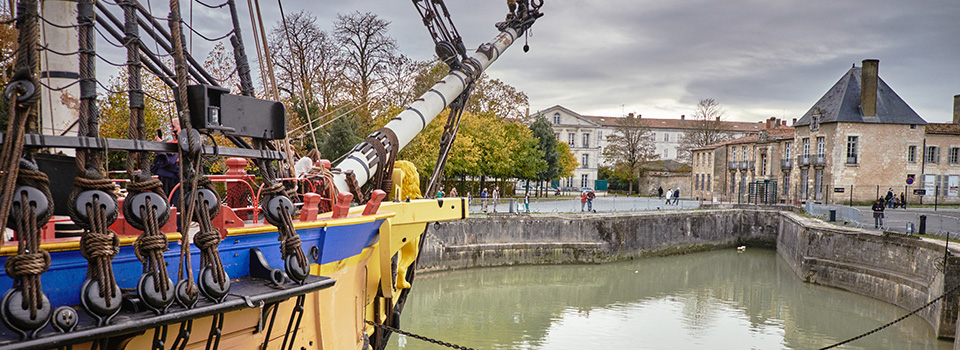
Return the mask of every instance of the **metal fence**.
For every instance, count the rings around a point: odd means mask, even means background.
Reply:
[[[862,228],[873,223],[863,223],[863,216],[861,210],[849,206],[816,204],[812,202],[807,202],[803,207],[805,212],[816,217],[826,220],[830,219],[830,212],[835,210],[835,220],[841,222],[852,224],[854,226]]]

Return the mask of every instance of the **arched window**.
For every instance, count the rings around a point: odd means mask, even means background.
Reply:
[[[555,113],[553,117],[553,124],[557,125],[560,124],[560,113]]]

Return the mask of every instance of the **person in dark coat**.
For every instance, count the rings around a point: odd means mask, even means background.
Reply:
[[[882,227],[883,223],[884,213],[884,202],[883,198],[878,198],[874,203],[872,207],[873,212],[875,221],[875,228],[878,229]]]
[[[892,188],[890,188],[884,198],[885,204],[886,202],[887,207],[892,208],[893,208],[893,203],[894,193],[892,192]]]
[[[678,205],[679,204],[680,196],[680,191],[678,187],[674,192],[673,196],[674,200],[674,205]]]
[[[907,205],[904,192],[901,192],[900,197],[900,205],[902,209],[906,209],[906,205]]]
[[[161,182],[164,193],[169,195],[176,185],[180,182],[179,175],[179,155],[176,153],[157,153],[154,158],[151,167],[151,172],[158,177]]]
[[[663,191],[662,186],[660,186],[657,191],[658,195],[658,199],[662,199],[663,197],[664,189]]]

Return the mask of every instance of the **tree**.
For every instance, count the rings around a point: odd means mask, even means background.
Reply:
[[[538,187],[542,187],[542,182],[558,179],[561,171],[559,157],[560,154],[557,147],[558,141],[557,141],[552,127],[549,121],[542,115],[537,115],[534,121],[530,126],[533,137],[537,139],[538,143],[537,147],[543,154],[543,159],[547,165],[541,171],[537,173],[535,179],[541,182]]]
[[[639,190],[639,181],[643,174],[643,164],[657,158],[649,129],[641,118],[632,113],[617,120],[614,133],[608,136],[608,144],[603,153],[607,160],[613,164],[614,171],[620,173],[623,177],[631,179],[629,189],[632,193],[634,183],[638,184]]]
[[[13,24],[8,25],[0,25],[0,85],[6,86],[12,76],[18,45],[18,32]],[[8,118],[9,108],[5,98],[0,98],[0,130],[6,130],[6,122]],[[4,5],[0,5],[0,21],[9,21],[12,17],[13,10]]]
[[[470,99],[467,104],[466,110],[476,113],[490,112],[502,118],[523,119],[526,117],[527,111],[529,104],[527,95],[514,87],[497,79],[492,79],[484,73],[475,84]]]
[[[556,179],[564,178],[573,176],[574,171],[579,164],[569,147],[568,143],[558,142],[556,144],[556,150],[558,155],[559,173]]]
[[[327,134],[319,145],[319,149],[324,158],[334,160],[338,159],[349,152],[356,145],[363,141],[362,137],[358,135],[354,119],[346,116],[333,121],[330,125],[326,127]]]
[[[286,25],[281,21],[271,31],[268,42],[277,70],[279,88],[291,96],[302,95],[310,104],[317,103],[324,111],[336,104],[342,89],[343,67],[341,63],[343,59],[343,53],[335,39],[321,29],[316,22],[316,18],[308,12],[301,12],[286,15]]]
[[[692,120],[686,121],[694,126],[685,133],[680,142],[681,146],[678,149],[678,159],[682,162],[689,162],[690,158],[690,150],[706,146],[727,140],[730,137],[725,132],[723,128],[722,120],[725,116],[725,112],[720,105],[712,98],[700,100],[692,116]]]
[[[153,98],[169,101],[173,100],[173,92],[160,79],[151,74],[143,74],[141,89],[149,96],[144,98],[144,104],[145,138],[152,141],[158,130],[167,138],[173,138],[170,127],[171,117],[176,115],[173,103],[162,102]],[[100,114],[100,125],[99,136],[107,138],[128,138],[127,134],[130,114],[128,94],[107,92],[98,96],[98,107]],[[110,77],[109,90],[118,92],[127,90],[127,70],[117,70],[117,76]],[[109,170],[119,170],[125,168],[125,157],[128,152],[110,151],[107,166]]]
[[[360,106],[359,113],[363,126],[368,127],[372,122],[369,103],[372,99],[372,91],[374,86],[381,83],[386,70],[392,59],[396,56],[397,50],[396,40],[388,35],[390,22],[383,19],[372,13],[365,13],[355,12],[348,15],[339,15],[334,27],[335,36],[338,42],[345,47],[345,56],[342,62],[346,70],[346,78],[355,103]]]
[[[210,52],[204,62],[204,67],[219,85],[230,90],[234,94],[239,94],[241,90],[239,77],[235,72],[236,66],[234,57],[232,53],[228,51],[219,41]]]
[[[384,73],[384,81],[387,91],[387,95],[385,101],[387,105],[397,106],[407,104],[418,95],[414,95],[416,87],[414,83],[414,79],[430,62],[418,61],[414,60],[402,54],[392,57]]]

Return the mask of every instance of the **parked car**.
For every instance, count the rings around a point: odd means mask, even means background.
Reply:
[[[579,191],[582,192],[593,192],[594,190],[593,188],[587,187],[581,187]]]

